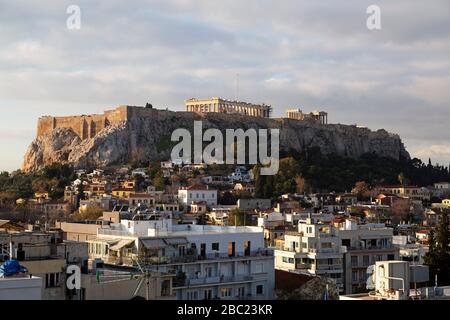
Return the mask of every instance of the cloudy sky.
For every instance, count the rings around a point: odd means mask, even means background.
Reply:
[[[227,98],[269,103],[274,106],[274,116],[282,116],[287,107],[300,107],[305,110],[320,109],[329,111],[329,122],[364,125],[372,129],[382,128],[400,134],[411,155],[447,165],[450,161],[450,2],[446,0],[425,1],[419,0],[360,0],[300,1],[237,0],[85,1],[42,1],[0,0],[0,170],[13,170],[19,168],[26,149],[35,136],[37,118],[42,115],[64,115],[97,113],[120,104],[142,105],[150,101],[154,106],[182,110],[185,98],[218,96]],[[381,30],[368,30],[366,9],[373,3],[381,8]],[[69,30],[66,25],[68,5],[78,5],[81,10],[81,29]]]

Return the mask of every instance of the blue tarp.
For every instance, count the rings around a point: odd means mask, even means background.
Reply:
[[[4,277],[14,275],[20,273],[24,273],[28,272],[27,268],[24,267],[20,265],[19,261],[18,261],[14,259],[10,259],[12,260],[8,260],[0,266],[0,277]]]

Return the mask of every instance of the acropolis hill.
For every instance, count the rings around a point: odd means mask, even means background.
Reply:
[[[160,110],[148,105],[146,107],[128,106],[120,106],[103,114],[57,117],[45,116],[38,120],[36,139],[30,145],[25,155],[22,170],[33,171],[55,162],[72,164],[76,167],[102,167],[128,164],[134,159],[156,161],[169,159],[172,145],[170,138],[173,131],[178,128],[186,128],[192,132],[194,120],[203,120],[203,129],[216,128],[221,130],[241,128],[245,130],[250,128],[261,129],[280,128],[280,151],[294,150],[300,152],[306,148],[319,147],[324,154],[335,153],[344,156],[356,158],[365,153],[371,153],[396,159],[410,158],[399,136],[383,130],[374,131],[352,125],[326,124],[310,119],[301,120],[285,118],[271,118],[238,113],[208,112],[193,112]]]

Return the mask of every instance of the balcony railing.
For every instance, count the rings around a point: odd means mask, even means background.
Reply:
[[[236,254],[233,256],[231,256],[226,253],[218,253],[214,254],[198,255],[195,251],[191,254],[187,254],[180,256],[149,256],[139,255],[139,263],[146,265],[171,264],[182,263],[186,263],[205,260],[226,260],[244,258],[250,257],[267,256],[273,256],[273,250],[267,249],[261,249],[255,251],[249,252],[247,255],[243,253]],[[110,256],[102,257],[105,263],[117,265],[127,265],[131,266],[135,264],[135,260],[137,259],[137,255],[122,257]]]
[[[360,246],[352,246],[346,248],[349,250],[379,250],[394,249],[395,247],[391,244],[383,246],[364,246],[366,247]]]
[[[242,275],[238,275],[234,276],[223,276],[207,277],[191,278],[187,279],[183,282],[178,283],[175,287],[186,286],[192,286],[208,284],[213,284],[224,283],[235,282],[252,281],[253,277],[252,276]]]

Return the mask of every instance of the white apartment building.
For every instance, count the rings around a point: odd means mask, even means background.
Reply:
[[[340,291],[343,291],[344,278],[343,257],[345,250],[340,244],[340,240],[334,229],[331,225],[321,224],[314,224],[310,217],[306,221],[298,223],[298,231],[292,232],[287,231],[284,236],[284,242],[283,246],[275,251],[275,268],[281,270],[292,271],[312,275],[325,276],[334,279]]]
[[[12,277],[0,278],[0,300],[42,300],[42,289],[43,282],[42,278],[26,275],[28,276]]]
[[[188,187],[182,188],[178,190],[178,196],[179,202],[185,204],[186,206],[190,205],[193,201],[207,201],[208,206],[212,206],[217,205],[217,194],[218,196],[217,190],[211,189],[207,186],[199,185],[193,185]]]
[[[117,265],[133,265],[133,259],[139,258],[149,269],[160,272],[174,275],[173,291],[177,298],[182,300],[223,299],[272,299],[274,288],[274,258],[272,252],[264,248],[263,231],[257,227],[229,227],[206,225],[172,225],[171,220],[142,221],[122,220],[120,224],[113,224],[110,229],[99,229],[97,238],[89,241],[89,255],[91,259],[100,258],[107,263]]]

